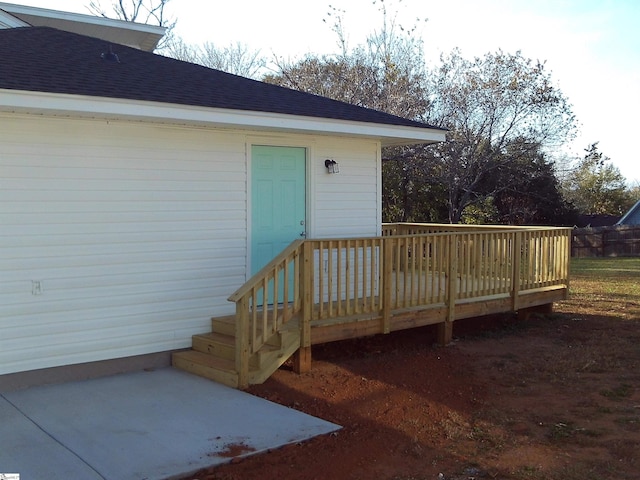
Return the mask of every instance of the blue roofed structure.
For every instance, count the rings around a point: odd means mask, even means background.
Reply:
[[[638,201],[617,223],[616,225],[640,225],[640,201]]]

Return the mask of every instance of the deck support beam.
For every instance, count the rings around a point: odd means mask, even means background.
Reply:
[[[549,315],[553,313],[553,303],[548,303],[539,305],[518,310],[517,318],[521,321],[527,321],[532,314]]]
[[[438,324],[438,329],[437,334],[438,338],[438,342],[441,346],[445,346],[452,342],[453,336],[453,321],[446,321]]]
[[[312,358],[311,351],[311,346],[307,347],[302,347],[296,351],[293,357],[293,369],[295,373],[300,374],[309,372],[311,369],[311,363]]]
[[[312,292],[313,292],[312,277],[313,273],[312,264],[313,252],[308,242],[303,245],[302,254],[302,287],[301,291],[302,305],[302,314],[300,328],[300,347],[293,356],[293,369],[297,374],[305,373],[311,370],[311,321],[313,305],[313,301]]]

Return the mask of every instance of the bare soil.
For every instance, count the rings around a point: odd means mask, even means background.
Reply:
[[[592,302],[584,305],[579,298],[556,305],[556,313],[520,321],[509,315],[456,322],[454,329],[455,341],[447,347],[435,347],[435,328],[429,327],[314,347],[313,369],[309,374],[296,375],[286,365],[263,385],[250,387],[250,393],[344,426],[339,432],[242,459],[236,458],[230,463],[189,478],[202,480],[369,479],[410,480],[532,479],[541,480],[640,479],[640,305],[636,302]]]

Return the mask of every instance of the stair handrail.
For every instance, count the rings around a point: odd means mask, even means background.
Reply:
[[[272,271],[279,264],[297,250],[300,252],[303,244],[304,244],[304,239],[300,239],[294,241],[290,244],[279,254],[277,256],[251,277],[233,293],[228,297],[228,301],[235,303],[254,288],[258,284],[263,281],[265,276]]]
[[[248,385],[249,365],[250,356],[262,348],[279,329],[302,309],[301,293],[299,287],[303,270],[299,264],[305,239],[300,239],[293,242],[233,293],[227,300],[236,303],[236,336],[235,367],[238,374],[238,384],[241,389]],[[279,289],[275,286],[279,283],[279,274],[283,271],[283,304],[278,306]],[[288,291],[289,262],[294,261],[293,276],[293,292]],[[274,305],[268,306],[270,293],[272,293]],[[274,291],[269,292],[271,280]],[[291,292],[293,299],[289,300]]]

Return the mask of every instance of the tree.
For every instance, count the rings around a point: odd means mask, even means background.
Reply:
[[[429,98],[426,63],[423,54],[423,45],[416,34],[417,26],[405,28],[397,22],[397,15],[390,12],[385,2],[380,2],[381,26],[369,35],[365,43],[354,48],[349,48],[343,22],[344,11],[333,9],[325,20],[331,22],[332,30],[337,34],[340,53],[336,55],[309,55],[296,62],[278,61],[276,73],[265,76],[264,81],[324,96],[349,103],[386,112],[410,119],[423,120],[429,106]],[[419,154],[422,150],[415,147],[383,148],[383,221],[442,221],[442,186],[430,181],[424,159]]]
[[[421,41],[412,35],[416,28],[406,29],[397,23],[395,15],[390,13],[385,2],[380,2],[379,11],[382,17],[381,28],[368,36],[365,44],[349,49],[343,25],[343,11],[333,9],[328,16],[333,23],[332,30],[337,34],[341,52],[336,55],[308,55],[300,61],[290,62],[278,60],[276,73],[265,76],[265,81],[287,87],[320,95],[353,104],[413,119],[421,119],[428,107],[428,95],[426,89],[426,70]]]
[[[182,39],[174,38],[166,47],[164,54],[176,59],[200,64],[207,67],[250,78],[258,79],[266,65],[266,59],[260,55],[260,50],[251,50],[247,45],[240,42],[232,43],[225,47],[218,48],[212,42],[206,42],[200,46],[186,44]]]
[[[575,118],[568,100],[552,83],[543,63],[524,58],[520,52],[509,54],[500,51],[470,60],[464,59],[459,51],[455,50],[450,55],[441,57],[441,65],[432,75],[431,102],[427,121],[450,129],[446,142],[431,150],[440,168],[436,170],[449,193],[448,204],[450,222],[458,224],[466,207],[484,202],[510,186],[492,181],[501,167],[541,151],[547,154],[572,137],[574,130]]]
[[[585,156],[577,165],[567,182],[566,189],[566,197],[576,205],[581,214],[596,215],[600,214],[615,215],[623,215],[633,204],[635,198],[631,190],[627,189],[626,180],[617,167],[609,163],[611,159],[598,150],[598,142],[594,142],[585,151]]]
[[[391,155],[391,149],[385,149],[388,155],[383,158],[382,168],[383,184],[383,222],[429,222],[442,223],[446,221],[448,212],[446,204],[447,193],[443,184],[435,180],[429,158],[421,154],[421,150],[408,147],[395,150],[395,155]]]
[[[631,203],[634,204],[638,201],[640,201],[640,181],[636,181],[632,183],[631,183],[628,188],[628,192],[629,198]]]
[[[114,18],[130,22],[136,22],[161,26],[167,29],[165,35],[158,45],[157,49],[160,50],[166,47],[173,36],[173,30],[178,20],[165,16],[165,8],[170,0],[122,0],[112,1],[111,5],[107,8],[103,7],[101,0],[91,0],[87,7],[93,14],[107,18]]]
[[[495,223],[515,225],[533,224],[538,225],[575,225],[577,217],[577,212],[574,206],[565,200],[562,194],[560,183],[556,176],[554,163],[548,160],[545,154],[541,150],[527,144],[526,140],[520,139],[507,146],[507,154],[514,159],[508,162],[503,162],[495,177],[495,183],[504,188],[495,188],[495,193],[491,200],[496,212]]]
[[[270,82],[375,109],[449,129],[446,142],[435,146],[412,146],[383,149],[383,217],[388,220],[422,220],[439,218],[443,210],[440,205],[429,208],[424,198],[431,195],[431,202],[444,202],[447,210],[446,219],[454,224],[460,222],[466,209],[490,208],[497,218],[516,218],[515,211],[510,217],[495,212],[496,202],[502,191],[511,191],[511,200],[502,194],[503,204],[515,205],[515,198],[523,189],[510,189],[509,184],[497,181],[499,171],[507,172],[509,163],[533,162],[540,151],[552,165],[551,156],[555,149],[571,138],[575,129],[575,120],[570,103],[553,83],[543,64],[523,57],[520,52],[509,54],[500,51],[469,60],[456,50],[441,58],[440,65],[431,71],[427,70],[422,53],[422,43],[407,30],[400,28],[382,1],[382,27],[368,36],[366,44],[350,49],[343,33],[341,16],[337,15],[333,25],[343,52],[334,56],[308,56],[296,63],[280,65],[278,73],[265,78]]]

